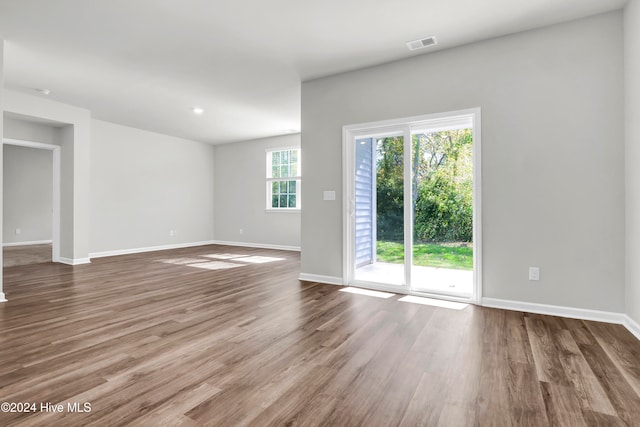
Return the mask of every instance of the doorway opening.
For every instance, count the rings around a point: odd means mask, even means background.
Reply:
[[[344,223],[345,283],[349,285],[478,302],[481,294],[480,271],[480,135],[480,110],[476,109],[449,113],[344,127],[345,189],[345,219]]]
[[[3,151],[7,145],[30,149],[45,150],[51,152],[52,169],[51,182],[51,213],[49,217],[50,225],[50,237],[42,241],[40,237],[35,240],[28,235],[28,230],[22,230],[20,226],[12,227],[8,232],[15,229],[16,239],[12,242],[8,242],[3,237],[3,250],[7,256],[4,262],[4,266],[19,265],[41,262],[60,262],[60,175],[61,169],[60,146],[51,144],[3,138]],[[32,194],[23,194],[20,198],[27,207],[33,205]],[[27,239],[24,235],[17,237],[26,231]],[[8,219],[3,214],[3,220]],[[7,195],[5,193],[5,205]]]

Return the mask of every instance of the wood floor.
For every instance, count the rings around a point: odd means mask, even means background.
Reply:
[[[39,245],[9,246],[2,248],[3,252],[3,267],[9,267],[34,264],[46,262],[51,262],[52,258],[52,248],[51,244],[43,244]]]
[[[470,306],[460,311],[398,301],[400,296],[384,299],[341,292],[339,287],[298,281],[299,257],[298,253],[219,246],[204,247],[98,259],[91,264],[73,267],[51,263],[4,269],[5,289],[9,302],[0,305],[0,401],[38,404],[34,413],[0,413],[0,425],[83,426],[87,425],[335,426],[640,426],[640,343],[621,326],[535,315]],[[63,412],[42,412],[39,404],[47,404],[63,404]],[[68,402],[85,411],[90,403],[90,412],[69,412]]]

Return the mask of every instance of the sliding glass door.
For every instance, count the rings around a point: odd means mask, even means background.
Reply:
[[[395,286],[405,285],[405,220],[404,193],[405,157],[404,135],[399,131],[355,138],[355,162],[354,187],[355,209],[353,219],[354,223],[355,279],[367,282],[379,282]]]
[[[427,117],[400,123],[384,123],[345,127],[346,204],[345,221],[345,281],[351,285],[385,289],[395,289],[409,293],[441,295],[474,300],[479,295],[478,210],[479,200],[475,190],[479,176],[479,163],[473,153],[479,153],[477,145],[479,111],[472,110],[467,112]]]
[[[412,273],[411,290],[452,295],[463,297],[471,297],[473,293],[473,134],[471,120],[460,120],[460,123],[437,126],[431,125],[421,129],[412,129],[412,180],[411,184],[413,229],[412,238]]]

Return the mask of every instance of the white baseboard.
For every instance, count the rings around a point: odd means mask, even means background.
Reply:
[[[317,275],[314,274],[300,273],[299,280],[305,281],[322,283],[326,284],[337,285],[343,286],[344,285],[342,277],[329,276]]]
[[[259,248],[266,249],[284,250],[287,251],[295,251],[300,252],[300,246],[291,246],[277,245],[254,243],[238,242],[224,241],[214,240],[212,243],[214,244],[223,245],[245,247]]]
[[[132,254],[157,251],[176,249],[209,245],[215,244],[220,245],[238,246],[292,251],[300,251],[300,247],[274,245],[233,242],[213,240],[209,241],[193,242],[186,243],[148,247],[117,250],[90,253],[89,258],[97,258]]]
[[[627,326],[627,322],[634,322],[628,316],[622,313],[610,312],[587,309],[583,309],[568,307],[515,301],[489,298],[482,298],[482,306],[510,310],[549,315],[570,318],[619,324]]]
[[[107,251],[91,253],[89,255],[90,258],[97,258],[140,253],[184,248],[202,246],[216,244],[214,241],[203,241],[199,242],[193,242],[158,246],[150,247],[134,248],[128,249]]]
[[[91,262],[90,258],[83,258],[73,259],[62,257],[60,257],[59,262],[65,264],[73,266],[77,265],[90,264]]]
[[[624,317],[624,321],[623,325],[639,340],[640,340],[640,324],[627,315],[625,313]]]
[[[1,302],[5,302],[9,301],[5,298],[5,294],[2,292],[0,292],[0,304]]]
[[[24,246],[35,245],[48,244],[52,244],[52,240],[43,240],[41,241],[33,241],[21,242],[3,243],[2,245],[3,247]]]

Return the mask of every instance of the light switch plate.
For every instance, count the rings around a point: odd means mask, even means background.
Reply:
[[[337,199],[336,198],[336,192],[331,190],[327,190],[323,191],[323,200],[328,201]]]

